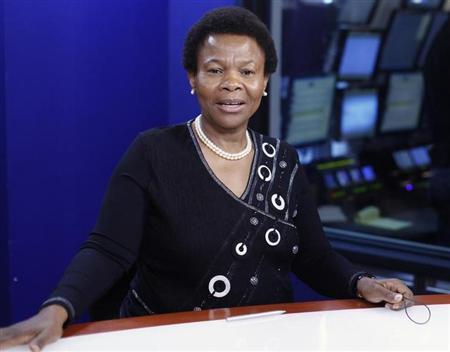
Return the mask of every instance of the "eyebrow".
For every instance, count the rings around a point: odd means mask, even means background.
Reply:
[[[215,63],[219,63],[219,64],[223,62],[224,61],[216,58],[211,58],[211,59],[206,60],[204,64]],[[246,60],[248,61],[239,62],[239,64],[243,64],[244,66],[250,64],[255,63],[254,60]]]

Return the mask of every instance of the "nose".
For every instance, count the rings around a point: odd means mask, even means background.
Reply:
[[[241,78],[238,72],[230,71],[225,74],[221,83],[221,88],[225,90],[232,91],[238,90],[242,89],[242,85]]]

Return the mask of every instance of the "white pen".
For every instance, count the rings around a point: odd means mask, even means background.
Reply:
[[[263,317],[265,317],[279,315],[286,313],[286,311],[284,310],[276,310],[274,311],[269,311],[258,313],[241,315],[228,317],[227,316],[226,321],[234,321],[248,319]]]

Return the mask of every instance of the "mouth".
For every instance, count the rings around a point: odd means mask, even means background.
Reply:
[[[225,99],[217,101],[218,108],[226,112],[237,112],[241,110],[245,104],[245,101],[240,99]]]

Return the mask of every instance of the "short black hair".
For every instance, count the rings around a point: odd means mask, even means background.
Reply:
[[[211,34],[232,34],[249,36],[255,40],[264,53],[265,59],[264,73],[267,75],[271,73],[275,72],[278,61],[274,43],[269,31],[263,22],[252,12],[242,7],[233,6],[218,8],[206,13],[200,20],[191,27],[185,39],[183,53],[183,66],[187,72],[197,73],[197,63],[198,53],[206,38]]]

